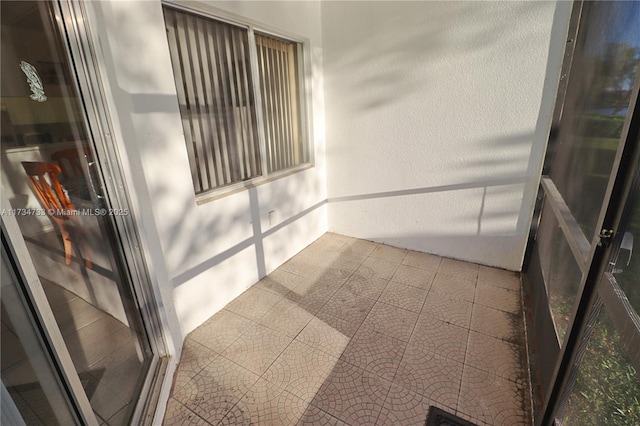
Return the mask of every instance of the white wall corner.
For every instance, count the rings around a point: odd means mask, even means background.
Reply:
[[[338,233],[512,270],[520,270],[555,96],[559,50],[564,44],[565,7],[552,2],[406,2],[400,8],[396,2],[322,2],[327,152],[327,185],[330,230]]]

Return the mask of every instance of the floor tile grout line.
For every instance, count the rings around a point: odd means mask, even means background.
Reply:
[[[518,289],[519,295],[519,303],[522,315],[521,324],[523,328],[524,336],[523,342],[524,350],[520,352],[524,354],[524,364],[523,368],[526,385],[525,392],[525,398],[528,404],[528,411],[525,407],[525,418],[529,420],[530,424],[534,424],[535,417],[534,414],[535,405],[536,401],[534,397],[534,393],[532,383],[532,372],[530,367],[531,363],[531,355],[529,344],[529,323],[527,320],[527,308],[525,300],[525,286],[522,272],[521,272],[518,279],[519,283]]]
[[[402,363],[408,347],[410,341],[417,326],[418,321],[426,303],[426,300],[431,290],[431,287],[435,278],[435,273],[427,292],[425,296],[417,318],[415,323],[405,345],[400,358],[400,363]],[[380,417],[385,404],[386,404],[390,394],[396,378],[400,364],[399,363],[395,371],[392,379],[391,380],[391,385],[388,390],[383,401],[381,409],[376,419],[376,425]],[[385,288],[392,282],[393,278],[392,277]],[[425,397],[424,394],[420,396]]]
[[[323,409],[317,405],[312,402],[315,400],[315,394],[313,399],[312,400],[308,402],[294,394],[290,391],[284,389],[284,392],[286,392],[294,397],[303,401],[307,406],[307,407],[312,406],[318,410],[331,417],[342,423],[344,423],[341,419],[327,411]]]
[[[409,337],[408,342],[409,343],[415,332],[418,323],[422,314],[427,301],[428,297],[431,292],[431,290],[433,283],[435,279],[435,274],[432,280],[428,290],[426,294],[419,312],[418,313],[418,317],[415,324]],[[405,347],[405,351],[406,353],[406,349]],[[404,358],[404,354],[403,352],[403,356]]]
[[[388,290],[391,283],[399,268],[407,258],[410,251],[406,250],[405,249],[403,257],[397,263],[395,260],[392,262],[395,266],[392,274],[390,278],[384,280],[384,285],[380,292],[374,297],[368,297],[357,295],[358,300],[366,298],[372,301],[372,307],[356,329],[352,336],[355,336],[365,325],[367,319],[371,318],[371,312],[378,303],[382,303],[395,309],[409,312],[416,313],[418,317],[412,328],[407,341],[402,340],[405,345],[402,354],[401,359],[403,359],[406,353],[409,342],[415,334],[418,322],[425,311],[426,302],[430,294],[433,294],[433,282],[438,272],[437,272],[442,266],[442,257],[440,260],[435,271],[428,269],[433,275],[429,288],[425,295],[420,308],[418,312],[399,306],[393,305],[382,300],[382,295]],[[334,288],[331,288],[331,293],[327,299],[322,303],[318,309],[314,308],[315,312],[311,315],[316,318],[318,313],[327,306],[335,294],[345,287],[345,284],[349,281],[368,259],[374,259],[378,260],[382,258],[371,256],[381,244],[373,242],[370,242],[377,247],[370,251],[368,255],[359,255],[363,260],[357,263],[355,268],[346,268],[349,272],[348,276],[342,280],[340,284]],[[465,347],[465,355],[463,364],[463,368],[472,367],[467,365],[469,352],[471,326],[471,322],[473,318],[473,307],[477,306],[481,306],[503,312],[503,313],[510,314],[510,312],[501,310],[490,306],[483,305],[478,302],[478,290],[479,274],[477,274],[475,280],[474,299],[472,303],[472,311],[466,328],[457,324],[449,323],[449,324],[467,330],[468,334],[467,339],[467,343]],[[255,327],[257,323],[267,328],[276,333],[283,335],[283,333],[277,330],[260,323],[259,321],[271,312],[277,304],[276,302],[267,312],[262,314],[259,318],[255,320],[234,312],[233,313],[251,321],[251,324],[239,335],[235,338],[231,344],[227,345],[227,348],[233,344],[252,327]],[[285,335],[289,340],[285,347],[280,352],[260,376],[263,379],[266,372],[278,359],[281,359],[282,355],[309,325],[313,318],[312,318],[304,324],[294,337],[290,337],[290,335]],[[391,382],[391,385],[387,391],[377,416],[376,418],[377,422],[380,418],[383,407],[389,397],[394,381],[398,376],[398,369],[396,369],[391,380],[390,380],[373,373],[374,375]],[[313,352],[321,352],[333,356],[320,349],[305,343],[306,342],[298,341],[310,347]],[[342,422],[339,418],[323,410],[319,407],[315,407],[332,418]],[[287,295],[293,290],[289,290],[284,296],[280,293],[273,292],[281,297],[279,302],[287,299]],[[509,344],[513,344],[514,342],[489,335],[489,336],[500,340]],[[331,264],[325,267],[317,267],[312,271],[317,272],[323,268],[327,269],[331,268]],[[348,243],[349,242],[341,244],[339,250],[344,250]],[[458,402],[459,402],[462,388],[460,387],[458,391]],[[200,372],[213,361],[213,359],[200,369]],[[509,291],[513,291],[511,289],[497,286],[495,287]],[[354,337],[349,337],[348,344],[352,341]],[[302,276],[308,278],[312,274],[306,274]],[[372,277],[366,277],[365,281],[371,278],[375,277],[375,273]],[[230,410],[224,415],[226,416],[232,410]],[[208,348],[207,346],[197,341],[200,344]],[[394,336],[387,334],[386,335],[393,338]],[[486,372],[491,374],[493,372],[487,371]],[[359,365],[355,366],[362,369]],[[503,379],[510,380],[507,378],[503,377]],[[338,268],[344,271],[346,269]],[[300,306],[304,308],[303,304],[298,306]],[[442,321],[443,323],[447,323],[447,321]],[[460,408],[457,406],[456,411]],[[408,267],[412,265],[404,265]],[[334,248],[333,249],[338,250],[338,248]],[[237,406],[237,402],[234,406]],[[270,290],[265,288],[265,290]],[[408,286],[415,287],[410,285]]]
[[[198,414],[180,401],[172,396],[170,396],[169,400],[173,399],[176,402],[182,406],[191,413],[200,419],[204,421],[207,425],[212,425],[212,423]],[[219,425],[222,421],[222,420],[217,424]],[[168,406],[170,404],[167,404],[167,408]],[[226,415],[222,417],[226,417]]]
[[[469,351],[469,345],[471,337],[471,322],[472,322],[476,304],[476,296],[478,289],[477,283],[479,272],[476,276],[474,287],[474,300],[472,304],[472,311],[469,319],[469,323],[467,328],[468,332],[467,337],[467,342],[465,346],[465,354],[461,379],[460,386],[458,392],[456,407],[456,415],[461,412],[460,401],[462,394],[462,390],[465,373],[466,369],[471,366],[467,364],[467,358]],[[474,420],[480,420],[476,419],[474,416]]]
[[[313,350],[319,350],[314,347],[296,339],[309,324],[312,320],[311,318],[307,323],[296,335],[295,337],[291,339],[287,345],[278,355],[265,370],[260,376],[260,378],[263,378],[274,385],[279,387],[278,385],[270,381],[264,377],[265,374],[282,355],[287,348],[291,345],[293,341],[298,341],[298,342],[310,347]],[[319,310],[314,314],[312,314],[314,318],[317,318],[317,313],[321,311],[335,294],[341,289],[348,280],[355,272],[355,270],[351,272],[348,278],[343,281],[341,285],[337,288],[325,302]],[[331,355],[323,351],[320,351],[327,355]],[[322,268],[321,267],[317,267],[314,271]],[[273,330],[280,334],[278,330]],[[263,318],[266,314],[260,317]],[[309,278],[307,275],[305,278]],[[330,266],[326,268],[327,270]],[[285,336],[288,338],[290,336]]]

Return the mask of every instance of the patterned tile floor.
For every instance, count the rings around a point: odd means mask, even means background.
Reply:
[[[519,277],[514,273],[328,233],[237,298],[187,337],[165,417],[165,425],[424,425],[430,404],[478,424],[495,425],[530,425],[531,414]]]

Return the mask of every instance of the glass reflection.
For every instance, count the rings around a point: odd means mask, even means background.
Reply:
[[[572,311],[581,280],[581,272],[558,224],[550,208],[544,208],[543,214],[537,238],[540,262],[542,267],[544,281],[547,291],[550,309],[558,340],[561,347],[567,330],[570,325]]]
[[[32,322],[29,314],[20,296],[19,287],[14,274],[2,255],[2,265],[0,301],[1,324],[0,341],[1,354],[0,359],[2,375],[2,386],[6,388],[15,407],[27,425],[62,425],[75,424],[69,405]]]
[[[636,177],[636,185],[634,197],[629,203],[630,210],[626,225],[621,232],[621,243],[615,260],[612,264],[612,271],[617,283],[625,293],[631,305],[636,313],[640,313],[640,223],[640,201],[639,197],[640,189],[640,177]]]
[[[640,61],[640,2],[586,2],[584,8],[567,88],[566,96],[557,141],[549,148],[550,164],[550,175],[589,241],[593,238],[597,221],[621,135]]]
[[[120,245],[111,216],[90,214],[108,205],[101,184],[103,178],[84,119],[82,101],[75,85],[75,76],[69,62],[63,39],[55,22],[53,2],[4,2],[0,3],[2,72],[1,87],[2,123],[1,132],[2,189],[10,202],[51,309],[85,391],[100,424],[117,425],[127,424],[139,397],[141,386],[150,365],[152,353],[128,276],[120,256]]]
[[[640,425],[640,377],[631,362],[622,344],[621,339],[603,308],[587,345],[586,353],[580,364],[577,377],[569,398],[566,403],[561,424],[572,425]]]

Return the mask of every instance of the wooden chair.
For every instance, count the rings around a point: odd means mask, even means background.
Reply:
[[[83,230],[74,213],[75,209],[64,190],[57,177],[61,172],[61,168],[54,163],[40,162],[21,162],[24,168],[36,196],[48,215],[57,226],[62,236],[65,254],[65,261],[68,266],[71,262],[73,238],[81,246],[87,268],[92,269],[92,264],[88,256],[88,248]]]

